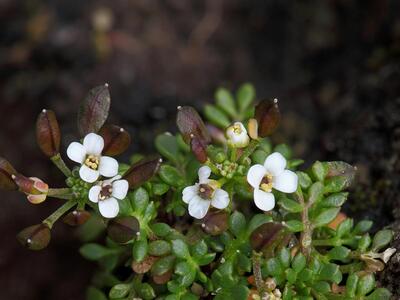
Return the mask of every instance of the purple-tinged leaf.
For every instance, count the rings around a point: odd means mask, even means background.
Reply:
[[[162,162],[162,158],[156,157],[158,158],[143,159],[131,166],[129,170],[123,175],[123,179],[127,180],[130,188],[136,188],[152,178],[158,171],[160,166]]]
[[[104,138],[104,144],[103,155],[114,156],[118,155],[126,151],[129,146],[131,142],[131,138],[129,133],[122,128],[118,126],[114,125],[106,125],[101,128],[99,134]]]

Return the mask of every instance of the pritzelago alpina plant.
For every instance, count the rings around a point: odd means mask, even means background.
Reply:
[[[383,270],[396,249],[388,248],[393,236],[392,230],[384,229],[372,236],[368,233],[373,223],[365,220],[356,223],[340,211],[348,196],[346,189],[354,182],[355,168],[344,162],[316,162],[306,169],[301,167],[304,161],[292,157],[290,148],[284,144],[273,145],[268,137],[275,131],[281,118],[277,99],[260,101],[254,106],[255,92],[251,84],[243,84],[234,97],[227,89],[217,89],[215,105],[206,105],[204,111],[207,125],[193,107],[179,106],[177,112],[178,134],[165,133],[155,137],[155,144],[160,156],[145,158],[138,154],[132,156],[131,166],[117,161],[114,157],[127,149],[130,142],[130,135],[118,126],[106,124],[110,103],[110,94],[107,85],[97,87],[89,92],[78,113],[78,127],[81,139],[67,146],[66,155],[75,164],[72,171],[62,159],[60,131],[55,114],[49,110],[43,110],[37,121],[37,137],[40,148],[66,176],[66,188],[53,188],[39,178],[22,176],[6,159],[0,158],[0,188],[8,190],[20,190],[32,204],[44,203],[49,196],[66,201],[60,208],[39,224],[24,229],[18,236],[18,240],[29,249],[39,250],[49,245],[51,228],[58,219],[72,226],[81,225],[80,234],[86,242],[80,250],[82,256],[99,263],[100,268],[87,292],[87,300],[120,299],[163,299],[167,300],[216,299],[283,299],[287,300],[328,299],[382,300],[390,298],[390,292],[375,283],[375,274]],[[102,240],[102,232],[108,235]]]

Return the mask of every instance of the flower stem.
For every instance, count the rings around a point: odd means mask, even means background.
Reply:
[[[243,152],[239,159],[239,163],[241,164],[255,151],[259,144],[259,141],[257,140],[252,140],[249,145]]]
[[[71,171],[67,166],[61,156],[60,153],[59,153],[52,157],[51,156],[51,161],[61,170],[66,177],[70,177],[72,173],[71,172]]]
[[[304,229],[301,233],[300,240],[300,244],[302,252],[307,258],[309,258],[311,253],[312,237],[313,229],[312,225],[309,220],[308,211],[309,206],[305,203],[304,197],[300,187],[299,186],[296,192],[295,191],[295,196],[300,204],[303,208],[301,215],[302,222],[304,225]]]
[[[41,223],[45,224],[51,229],[54,223],[63,215],[74,206],[76,205],[76,201],[72,200],[69,201],[65,203],[61,206],[54,212]]]
[[[48,197],[51,197],[61,199],[65,199],[67,200],[72,199],[73,196],[70,189],[68,188],[61,188],[57,189],[49,189],[48,193]]]
[[[265,298],[265,292],[266,294],[265,286],[264,282],[262,278],[261,267],[261,258],[262,254],[257,252],[253,251],[252,259],[253,263],[253,272],[255,280],[256,287],[260,297],[263,299]]]

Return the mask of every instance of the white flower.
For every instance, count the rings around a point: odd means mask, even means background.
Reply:
[[[126,197],[129,187],[128,180],[121,180],[119,175],[111,179],[100,182],[89,190],[89,200],[93,202],[98,204],[101,215],[107,218],[113,218],[117,216],[119,211],[119,207],[118,200],[122,200]]]
[[[294,172],[285,169],[286,165],[286,160],[280,153],[276,152],[267,157],[263,165],[257,164],[252,166],[249,170],[247,176],[247,181],[254,189],[254,200],[257,207],[264,211],[268,211],[274,208],[275,204],[275,198],[272,192],[272,188],[285,193],[292,193],[296,191],[298,183],[298,177]]]
[[[67,150],[67,154],[70,159],[82,165],[79,172],[81,178],[88,183],[94,183],[99,177],[101,175],[105,177],[112,177],[118,174],[118,162],[113,158],[106,156],[101,156],[104,146],[104,139],[100,136],[94,133],[89,133],[84,139],[83,144],[76,142],[70,144]]]
[[[222,189],[218,188],[218,184],[215,180],[210,180],[209,177],[211,174],[211,170],[208,166],[204,166],[199,169],[198,173],[199,179],[199,183],[185,188],[182,193],[183,195],[183,201],[189,205],[188,209],[191,216],[198,219],[202,219],[206,215],[210,205],[218,209],[223,209],[227,207],[229,203],[229,196],[227,192]]]
[[[235,122],[232,126],[228,127],[226,131],[226,134],[228,138],[228,143],[230,143],[233,147],[240,148],[246,147],[249,143],[249,137],[247,133],[247,131],[243,124],[240,122]]]

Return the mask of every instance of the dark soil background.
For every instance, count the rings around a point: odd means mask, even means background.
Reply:
[[[395,0],[332,0],[328,1],[228,0],[189,1],[177,0],[141,0],[87,1],[65,0],[39,1],[0,0],[0,129],[0,154],[13,162],[16,168],[26,174],[41,177],[54,186],[61,185],[63,177],[42,155],[35,142],[34,122],[41,109],[50,108],[56,111],[62,127],[64,147],[76,137],[76,112],[79,103],[92,86],[109,82],[112,98],[111,121],[123,126],[131,132],[134,141],[130,151],[153,152],[152,139],[154,134],[173,129],[175,111],[177,104],[190,104],[198,107],[212,100],[214,89],[221,85],[234,89],[247,80],[254,83],[259,97],[279,97],[283,122],[274,139],[293,145],[297,156],[305,158],[308,165],[314,160],[344,160],[359,167],[358,183],[346,208],[349,215],[359,218],[368,217],[375,220],[378,228],[400,220],[400,2]],[[32,206],[20,195],[2,192],[0,203],[0,265],[1,299],[46,300],[82,300],[95,266],[81,258],[78,253],[79,242],[74,231],[60,223],[55,226],[51,246],[39,253],[32,253],[18,245],[14,237],[23,227],[38,223],[58,206],[57,200],[50,200],[39,206]],[[380,281],[399,295],[400,260],[395,256]]]

